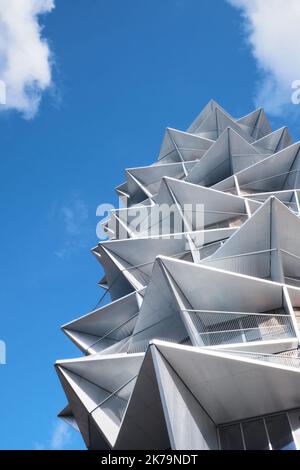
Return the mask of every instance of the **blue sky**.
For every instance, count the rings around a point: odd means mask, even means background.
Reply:
[[[0,366],[1,400],[0,449],[62,448],[69,449],[84,448],[79,434],[59,426],[56,414],[66,403],[53,367],[56,359],[80,356],[79,352],[60,331],[60,326],[94,307],[102,293],[97,283],[101,276],[101,267],[88,250],[96,244],[96,207],[103,202],[117,203],[113,187],[123,182],[124,168],[148,164],[156,159],[165,127],[185,129],[210,98],[214,98],[234,116],[244,115],[252,110],[257,88],[262,73],[246,41],[240,11],[221,0],[56,0],[54,11],[42,18],[43,32],[53,52],[52,85],[43,95],[38,113],[31,119],[24,119],[20,113],[13,110],[0,113],[1,137],[0,179],[1,183],[1,289],[0,338],[7,344],[7,364]],[[294,116],[285,118],[270,116],[274,129],[289,124],[295,139],[300,135]]]

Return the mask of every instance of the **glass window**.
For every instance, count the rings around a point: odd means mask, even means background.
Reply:
[[[264,423],[262,419],[258,419],[260,420],[255,420],[243,423],[242,428],[243,426],[243,431],[246,448],[248,450],[269,450],[269,443]]]
[[[235,424],[233,425],[232,425],[220,428],[219,431],[221,447],[222,450],[243,450],[244,448],[241,432],[240,426],[239,424]]]
[[[300,409],[289,412],[288,413],[288,420],[293,432],[294,441],[297,448],[298,450],[300,447]]]
[[[272,447],[275,450],[295,450],[296,448],[289,423],[286,414],[277,415],[265,418],[266,423]]]

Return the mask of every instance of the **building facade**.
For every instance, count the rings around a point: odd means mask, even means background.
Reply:
[[[176,449],[180,450],[229,449],[300,449],[300,356],[299,352],[300,286],[300,151],[300,143],[293,143],[286,127],[273,132],[262,108],[239,119],[233,117],[211,100],[185,132],[167,127],[157,161],[150,166],[126,169],[126,182],[116,188],[122,203],[102,225],[108,237],[91,251],[103,267],[104,275],[99,284],[106,291],[97,309],[61,327],[84,354],[79,359],[59,360],[55,366],[68,403],[58,416],[80,431],[88,449]]]

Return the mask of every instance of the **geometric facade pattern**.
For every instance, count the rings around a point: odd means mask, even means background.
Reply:
[[[63,332],[76,344],[83,354],[79,359],[58,360],[55,366],[68,403],[58,416],[80,431],[89,449],[300,449],[300,356],[299,352],[300,292],[300,143],[293,143],[286,127],[273,132],[262,108],[238,119],[233,118],[212,99],[185,132],[167,127],[157,161],[150,166],[126,169],[124,183],[116,188],[124,206],[112,211],[104,226],[108,239],[91,250],[105,272],[99,284],[105,290],[104,301],[109,296],[110,302],[63,326]],[[172,220],[169,212],[164,215],[160,208],[172,206]],[[153,214],[157,209],[160,217],[154,220]]]

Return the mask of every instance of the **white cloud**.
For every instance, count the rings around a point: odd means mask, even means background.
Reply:
[[[64,205],[61,210],[61,212],[66,232],[70,235],[81,235],[84,225],[88,218],[88,209],[85,203],[81,200],[77,198],[72,203],[68,205]]]
[[[33,445],[34,450],[61,450],[65,448],[70,442],[72,437],[72,433],[70,427],[64,421],[60,421],[55,424],[50,438],[45,445],[38,442]]]
[[[93,232],[89,215],[89,210],[85,201],[76,193],[72,193],[64,203],[57,201],[54,202],[49,213],[49,215],[51,222],[56,229],[56,233],[60,244],[54,251],[54,255],[59,258],[62,259],[71,253],[86,246]]]
[[[51,53],[47,42],[42,36],[42,28],[39,22],[40,15],[51,12],[54,7],[54,0],[0,0],[0,79],[6,84],[6,105],[0,105],[0,109],[15,109],[23,113],[26,118],[32,118],[38,110],[42,92],[51,85]]]
[[[257,88],[255,104],[264,106],[269,113],[276,115],[282,112],[291,103],[292,89],[292,82],[300,79],[300,52],[299,48],[300,38],[300,0],[227,0],[231,5],[241,9],[245,24],[245,30],[253,55],[262,74],[262,78]]]
[[[71,438],[71,432],[70,428],[67,424],[62,421],[55,426],[55,427],[52,434],[50,442],[50,448],[54,450],[60,450],[64,448],[69,442]]]

